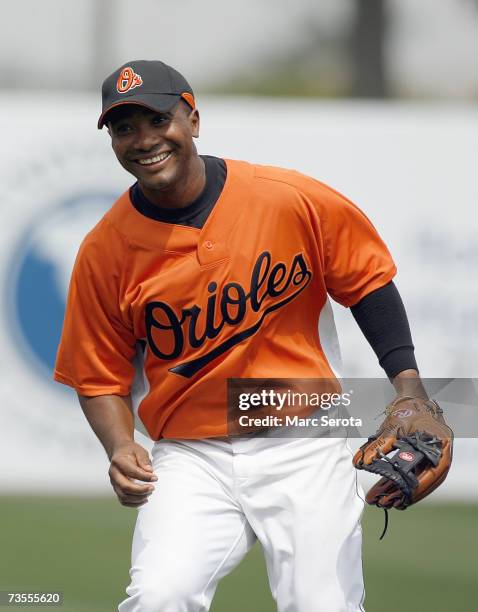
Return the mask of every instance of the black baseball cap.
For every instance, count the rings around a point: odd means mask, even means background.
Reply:
[[[136,104],[158,112],[168,112],[182,97],[194,110],[195,106],[194,94],[190,85],[180,73],[166,64],[160,61],[137,60],[126,63],[105,79],[102,86],[102,112],[98,122],[98,129],[102,128],[106,121],[106,115],[112,109],[125,104]]]

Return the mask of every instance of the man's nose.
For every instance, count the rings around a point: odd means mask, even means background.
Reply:
[[[138,150],[145,151],[149,151],[160,144],[160,140],[157,133],[148,126],[138,126],[135,133],[134,147]]]

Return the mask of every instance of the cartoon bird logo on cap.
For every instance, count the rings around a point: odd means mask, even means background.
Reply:
[[[118,93],[125,93],[136,87],[141,86],[143,83],[142,77],[138,74],[134,72],[133,67],[127,66],[122,69],[118,77],[117,84],[116,88],[117,88]]]

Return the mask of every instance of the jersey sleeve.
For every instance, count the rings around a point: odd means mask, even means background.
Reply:
[[[396,274],[396,267],[389,251],[373,225],[364,213],[354,204],[342,195],[329,187],[317,181],[316,201],[319,217],[319,223],[323,250],[325,283],[330,296],[341,305],[349,307],[354,305],[371,292],[389,283]]]
[[[119,274],[115,272],[115,266],[106,256],[97,241],[86,238],[77,256],[71,277],[61,338],[58,350],[53,379],[76,389],[79,394],[89,396],[113,394],[120,395],[128,395],[134,376],[134,367],[132,363],[135,353],[135,340],[133,332],[121,312],[119,296]]]

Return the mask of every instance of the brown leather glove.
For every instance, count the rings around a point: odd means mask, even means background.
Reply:
[[[398,397],[385,410],[386,418],[378,430],[356,453],[353,459],[353,465],[358,468],[383,476],[368,492],[366,498],[367,503],[383,508],[396,508],[402,510],[427,496],[443,482],[449,470],[452,459],[453,433],[444,420],[442,410],[435,401],[409,397]],[[398,449],[393,456],[387,457],[394,449]]]

